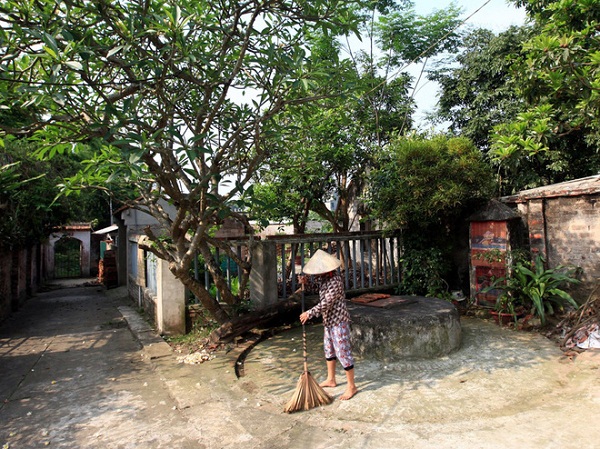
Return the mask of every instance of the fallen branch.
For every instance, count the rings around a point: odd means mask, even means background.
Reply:
[[[580,341],[575,341],[573,337],[579,334],[587,336],[586,330],[600,323],[600,291],[600,282],[594,288],[583,305],[575,312],[571,313],[557,325],[557,329],[569,329],[564,336],[561,345],[564,348],[571,348],[577,345]]]
[[[229,343],[235,338],[244,334],[256,328],[270,328],[292,323],[298,320],[301,312],[301,295],[298,289],[293,295],[266,308],[242,316],[225,323],[211,333],[208,340],[213,344]],[[306,301],[310,301],[308,297]]]

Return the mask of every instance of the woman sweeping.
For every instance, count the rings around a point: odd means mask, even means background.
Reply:
[[[347,308],[343,281],[337,269],[341,264],[340,260],[319,248],[306,264],[303,271],[307,275],[317,275],[316,281],[319,286],[319,302],[316,306],[301,314],[300,319],[302,324],[315,317],[322,316],[324,327],[324,349],[327,366],[327,379],[319,385],[323,387],[336,387],[336,362],[339,360],[346,374],[347,386],[339,400],[347,400],[353,397],[358,391],[354,379],[354,360],[352,354],[350,335],[350,316]],[[307,276],[300,276],[299,281],[304,285],[307,281]]]

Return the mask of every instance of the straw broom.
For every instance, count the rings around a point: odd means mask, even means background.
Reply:
[[[317,383],[308,370],[306,332],[304,323],[302,324],[304,371],[299,378],[294,395],[286,405],[283,412],[290,413],[298,411],[308,410],[315,407],[329,404],[334,400],[331,396],[325,392],[323,388]],[[304,284],[302,284],[302,312],[304,312]]]

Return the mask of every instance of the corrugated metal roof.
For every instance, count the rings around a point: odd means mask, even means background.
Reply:
[[[501,202],[510,203],[522,202],[532,199],[577,196],[596,194],[600,194],[600,174],[588,177],[550,185],[522,191],[517,194],[500,198]]]
[[[93,232],[92,234],[105,234],[119,230],[117,225],[111,225],[111,226],[103,228],[99,230]]]

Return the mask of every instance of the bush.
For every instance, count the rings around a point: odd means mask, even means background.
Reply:
[[[398,291],[399,294],[422,295],[446,299],[450,297],[448,284],[443,278],[447,275],[449,268],[447,258],[439,248],[420,249],[416,248],[405,249],[401,260],[402,266],[402,276]]]
[[[369,181],[370,188],[366,200],[370,210],[370,216],[387,229],[402,229],[403,253],[403,276],[400,287],[402,293],[444,297],[449,296],[448,285],[456,284],[456,280],[447,278],[452,271],[451,262],[455,246],[455,238],[465,217],[490,198],[494,189],[494,176],[477,148],[468,139],[439,136],[429,140],[421,138],[399,138],[393,141],[385,155],[378,160],[378,168],[372,171]]]
[[[579,270],[577,267],[560,265],[553,269],[546,269],[544,256],[538,254],[534,262],[528,261],[519,261],[511,268],[508,276],[495,279],[491,286],[484,290],[497,289],[501,292],[497,300],[497,309],[503,309],[513,313],[518,306],[523,306],[534,315],[539,317],[542,325],[546,323],[546,316],[554,314],[556,310],[561,311],[566,307],[570,306],[576,309],[579,307],[570,294],[564,290],[568,285],[581,283],[576,276]]]
[[[487,200],[492,196],[494,185],[494,176],[478,149],[466,138],[449,138],[441,136],[430,140],[415,138],[399,138],[390,145],[390,149],[378,162],[378,168],[372,171],[369,182],[370,188],[367,201],[372,217],[380,221],[389,229],[403,228],[409,225],[417,226],[442,225],[453,218],[459,216],[464,209],[475,200]]]

